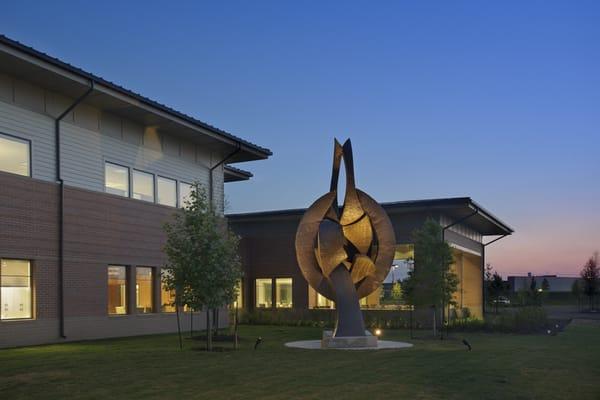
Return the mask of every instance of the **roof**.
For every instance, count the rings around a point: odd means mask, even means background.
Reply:
[[[238,168],[233,167],[229,165],[225,165],[224,169],[225,177],[225,182],[232,182],[249,180],[253,175],[252,173]]]
[[[93,81],[95,85],[101,85],[118,93],[134,100],[138,103],[167,114],[178,119],[186,122],[205,131],[212,133],[216,138],[226,142],[231,145],[239,145],[246,149],[251,150],[257,159],[265,159],[272,155],[271,150],[257,145],[223,130],[169,107],[165,105],[119,85],[108,80],[65,62],[0,34],[0,44],[7,46],[35,59],[75,75],[87,81]],[[239,160],[232,160],[229,162],[236,162]],[[0,65],[5,60],[1,60]],[[31,60],[27,58],[26,62]]]
[[[459,197],[455,198],[447,198],[401,201],[380,203],[387,213],[391,215],[401,213],[423,211],[439,211],[456,221],[471,215],[465,222],[465,224],[471,226],[483,235],[509,235],[515,231],[512,228],[485,209],[469,197]],[[235,222],[255,221],[264,219],[291,218],[300,218],[307,209],[301,208],[297,209],[290,209],[244,213],[228,214],[227,218]]]

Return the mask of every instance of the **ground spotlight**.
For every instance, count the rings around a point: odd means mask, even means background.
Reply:
[[[377,328],[376,330],[375,328],[374,334],[379,337],[379,335],[380,337],[382,333],[381,329]]]
[[[471,351],[472,349],[472,347],[469,342],[465,339],[463,339],[462,342],[468,349],[468,351]]]
[[[258,337],[256,340],[254,347],[254,349],[255,351],[261,342],[262,344],[262,337]]]

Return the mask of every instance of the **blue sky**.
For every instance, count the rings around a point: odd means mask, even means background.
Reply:
[[[158,2],[45,2],[5,1],[0,16],[0,31],[6,35],[273,150],[274,156],[266,161],[237,165],[256,174],[251,182],[230,184],[226,191],[231,212],[304,207],[328,189],[333,137],[353,139],[357,185],[380,201],[460,196],[470,196],[515,228],[516,234],[489,247],[487,260],[504,273],[525,272],[575,274],[600,243],[600,3],[594,1],[436,2],[229,2],[162,4]]]

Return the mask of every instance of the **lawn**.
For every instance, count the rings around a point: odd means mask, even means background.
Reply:
[[[557,336],[493,334],[464,334],[474,349],[469,353],[461,342],[463,335],[441,342],[437,340],[413,340],[414,349],[376,351],[302,350],[284,348],[285,341],[319,338],[321,330],[316,328],[257,327],[243,326],[240,331],[243,338],[240,351],[210,353],[191,349],[202,345],[200,341],[184,340],[185,349],[180,352],[175,334],[0,350],[0,399],[193,399],[488,399],[600,399],[600,326],[571,326]],[[385,331],[385,339],[409,340],[407,331]],[[254,339],[260,335],[264,340],[257,350],[253,351]]]

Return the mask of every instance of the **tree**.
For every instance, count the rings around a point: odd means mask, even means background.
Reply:
[[[405,281],[406,298],[411,304],[417,307],[431,306],[435,312],[440,309],[441,315],[440,321],[443,321],[443,304],[454,304],[453,295],[457,290],[458,280],[456,274],[451,271],[450,267],[453,262],[451,247],[442,238],[442,233],[440,225],[432,219],[428,219],[421,228],[414,231],[413,236],[415,258],[414,267],[409,273],[408,277]]]
[[[580,273],[582,279],[583,287],[583,293],[589,297],[590,310],[594,309],[593,308],[593,301],[594,297],[600,290],[600,272],[597,261],[598,257],[598,253],[595,253],[587,262],[584,266]]]
[[[503,280],[500,274],[496,271],[494,271],[491,282],[489,284],[489,293],[490,293],[495,305],[495,313],[498,314],[498,308],[500,297],[505,294],[507,290],[507,286]]]
[[[541,285],[541,289],[545,292],[549,291],[550,287],[550,285],[547,279],[548,278],[544,278]]]
[[[402,289],[401,285],[399,281],[397,281],[393,283],[391,293],[391,298],[397,302],[398,301],[402,298]]]
[[[168,258],[165,277],[165,289],[176,291],[176,301],[178,306],[186,305],[195,310],[205,309],[207,313],[207,349],[212,351],[212,324],[211,311],[232,303],[237,295],[238,285],[242,275],[238,252],[238,237],[228,229],[225,219],[214,212],[207,198],[204,188],[195,182],[183,209],[176,212],[173,217],[173,221],[165,224],[164,229],[168,238],[164,250]]]
[[[576,297],[578,304],[578,311],[581,311],[581,303],[582,285],[580,280],[576,278],[573,282],[571,289],[571,293],[572,293],[574,297]]]

